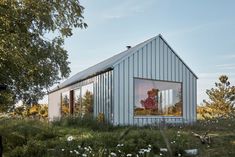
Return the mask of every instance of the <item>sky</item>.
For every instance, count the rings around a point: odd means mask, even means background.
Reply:
[[[66,39],[64,47],[68,51],[71,71],[71,76],[99,62],[125,50],[127,45],[135,45],[156,35],[161,34],[176,52],[194,72],[198,76],[197,103],[202,103],[203,99],[207,99],[206,90],[212,88],[220,75],[227,74],[232,85],[235,85],[235,0],[95,0],[80,0],[81,5],[85,7],[84,14],[84,20],[88,25],[88,29],[74,29],[74,33],[72,37]]]

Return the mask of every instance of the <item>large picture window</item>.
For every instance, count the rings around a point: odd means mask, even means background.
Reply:
[[[182,108],[183,104],[182,99],[182,85],[180,84],[182,83],[151,80],[141,79],[134,79],[134,90],[135,94],[134,96],[135,100],[134,113],[135,116],[154,116],[152,115],[158,116],[156,115],[163,116],[182,116]]]
[[[61,94],[61,112],[62,116],[68,115],[70,112],[70,106],[69,108],[70,104],[70,98],[69,91],[67,92],[65,92]]]
[[[65,92],[64,91],[61,95],[61,112],[62,116],[69,115],[69,114],[82,115],[93,113],[93,83],[87,85],[85,85],[80,88],[79,88]]]
[[[93,83],[91,84],[87,84],[89,85],[82,86],[82,103],[81,107],[82,106],[81,110],[82,114],[94,113],[93,112]]]
[[[77,115],[80,113],[81,113],[81,92],[80,87],[79,89],[75,89],[74,92],[74,114]]]

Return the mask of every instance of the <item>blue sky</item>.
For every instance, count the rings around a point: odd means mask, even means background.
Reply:
[[[205,93],[206,89],[209,89],[214,86],[214,82],[218,79],[219,75],[224,74],[228,75],[232,84],[235,85],[235,0],[117,0],[80,0],[81,5],[85,7],[84,17],[89,28],[82,30],[76,29],[73,36],[65,40],[65,47],[68,51],[71,70],[72,71],[70,76],[120,52],[126,49],[125,45],[135,45],[151,37],[161,34],[171,46],[194,72],[198,75],[198,105],[202,100],[207,98]]]

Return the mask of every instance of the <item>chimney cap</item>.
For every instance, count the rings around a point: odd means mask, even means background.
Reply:
[[[125,47],[128,49],[130,49],[132,47],[129,45]]]

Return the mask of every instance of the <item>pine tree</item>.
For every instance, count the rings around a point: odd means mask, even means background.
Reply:
[[[211,117],[220,117],[227,118],[233,116],[235,116],[235,86],[231,86],[227,76],[225,75],[221,75],[219,78],[220,83],[215,83],[215,88],[211,88],[211,89],[206,91],[207,96],[208,94],[209,100],[209,101],[204,100],[205,106],[204,113],[204,117],[207,117],[208,115]]]

